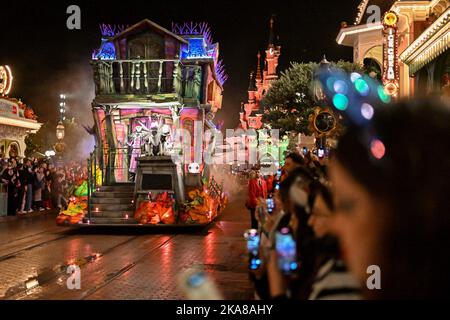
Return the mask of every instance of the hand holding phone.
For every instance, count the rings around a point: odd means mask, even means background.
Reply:
[[[275,207],[275,203],[273,198],[271,197],[267,199],[266,200],[267,211],[270,215],[271,214],[274,212]]]
[[[289,228],[284,228],[276,232],[275,239],[276,244],[275,244],[278,260],[278,264],[279,268],[285,275],[289,275],[298,269],[297,254],[296,242]]]
[[[277,172],[276,179],[279,181],[281,178],[282,174],[282,170],[280,169],[278,169]]]
[[[247,241],[247,248],[249,256],[249,269],[252,270],[256,270],[260,267],[261,263],[261,260],[259,256],[260,240],[260,235],[258,234],[258,230],[254,229],[249,229],[244,233],[244,237]]]

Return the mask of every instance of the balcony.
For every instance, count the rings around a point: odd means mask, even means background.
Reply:
[[[135,96],[145,98],[150,96],[176,94],[179,99],[187,99],[200,100],[201,93],[202,73],[201,67],[193,65],[185,66],[178,60],[137,60],[93,60],[91,63],[94,70],[94,78],[97,96]]]

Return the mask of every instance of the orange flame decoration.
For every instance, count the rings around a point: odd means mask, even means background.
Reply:
[[[175,200],[170,198],[168,193],[165,192],[158,195],[155,200],[151,201],[145,201],[141,202],[135,213],[134,217],[142,224],[176,224],[176,217],[174,208],[175,204]]]
[[[184,204],[184,209],[180,216],[183,223],[190,224],[203,224],[208,223],[212,221],[216,218],[218,214],[226,205],[226,197],[214,197],[206,188],[202,191],[198,189],[188,192],[188,201]]]

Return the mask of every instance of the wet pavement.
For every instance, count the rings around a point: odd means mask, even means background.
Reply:
[[[113,229],[109,228],[73,229],[55,226],[55,215],[50,213],[24,218],[11,218],[0,220],[0,299],[185,299],[177,285],[177,276],[188,268],[195,267],[203,268],[216,283],[226,299],[251,299],[253,295],[252,287],[249,281],[244,260],[244,245],[242,234],[250,225],[244,202],[245,193],[232,199],[218,220],[209,227],[197,230],[168,230],[163,233],[154,230],[142,229]],[[69,265],[79,265],[81,273],[81,289],[69,290],[67,286],[67,280],[69,276],[66,272]]]

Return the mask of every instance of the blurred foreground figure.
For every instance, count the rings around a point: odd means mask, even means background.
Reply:
[[[450,246],[450,203],[449,199],[450,185],[450,112],[448,108],[430,100],[418,100],[383,106],[382,110],[377,110],[369,126],[349,126],[339,143],[334,160],[329,166],[335,197],[335,216],[332,229],[338,236],[347,265],[358,278],[366,292],[366,298],[391,299],[450,298],[450,256],[445,252]],[[367,280],[374,272],[368,272],[374,265],[380,268],[381,289],[367,290]]]

